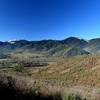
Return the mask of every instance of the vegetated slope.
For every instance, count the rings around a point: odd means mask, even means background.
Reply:
[[[82,95],[84,98],[84,95],[87,99],[84,100],[88,100],[100,100],[100,93],[98,88],[100,87],[100,55],[90,56],[92,55],[86,56],[80,56],[64,58],[59,57],[55,58],[55,61],[49,63],[48,67],[36,68],[27,68],[25,72],[19,72],[8,70],[7,70],[8,76],[6,77],[4,78],[3,76],[3,79],[1,74],[1,81],[5,79],[4,83],[6,84],[8,78],[11,82],[12,80],[11,84],[15,84],[11,86],[16,86],[15,88],[18,90],[20,87],[21,93],[24,88],[24,91],[28,91],[28,89],[32,89],[31,85],[32,87],[33,85],[33,89],[38,89],[38,91],[42,91],[39,93],[43,93],[43,96],[47,96],[48,94],[52,95],[55,93],[60,93],[62,94],[65,90],[66,96],[67,96],[69,92],[73,92],[78,96]],[[9,79],[8,75],[9,76],[13,77]],[[60,92],[56,92],[60,89],[61,89]],[[90,98],[92,96],[93,99]],[[58,99],[53,99],[56,100]],[[5,70],[4,72],[6,72]],[[63,91],[61,91],[62,89]],[[37,91],[36,93],[38,93]],[[65,98],[64,100],[66,100]],[[69,98],[68,100],[70,100]],[[75,100],[74,98],[73,100]],[[79,100],[81,100],[80,98]],[[71,88],[71,91],[70,90]],[[89,96],[89,99],[88,98]]]
[[[87,42],[85,40],[76,38],[75,37],[71,37],[69,38],[68,38],[64,40],[50,40],[34,41],[30,41],[22,40],[16,41],[4,42],[0,42],[0,51],[1,51],[0,53],[7,54],[11,53],[15,53],[18,52],[16,53],[29,52],[42,52],[40,53],[44,52],[48,54],[48,55],[59,56],[65,56],[69,55],[69,52],[71,52],[74,54],[69,56],[73,56],[79,55],[83,54],[81,55],[85,54],[89,54],[89,52],[82,49],[87,45]],[[74,52],[74,48],[78,48],[77,49],[78,52]],[[67,53],[68,51],[68,55]]]
[[[90,54],[90,53],[80,48],[76,48],[74,47],[72,48],[68,51],[65,53],[64,54],[65,58],[66,56],[69,57],[67,56],[71,57],[70,56],[82,55],[86,55]]]
[[[21,55],[13,55],[13,58],[9,59],[7,60],[9,61],[3,60],[0,61],[3,66],[6,64],[6,66],[13,65],[16,63],[22,63],[21,66],[28,66],[25,69],[25,74],[23,69],[23,71],[20,72],[23,72],[17,75],[27,76],[26,75],[31,77],[32,78],[37,80],[42,84],[47,84],[61,86],[80,86],[98,87],[100,86],[100,55],[93,55],[95,56],[90,55],[86,55],[71,57],[65,57],[67,58],[62,57],[58,57],[38,56],[31,55],[27,54],[29,55],[25,55],[25,59],[23,55],[21,58]],[[10,72],[12,75],[13,69],[13,67],[11,70],[11,67],[7,67],[7,69],[2,67],[0,71],[2,72],[3,70],[8,73]],[[43,64],[44,66],[37,67],[37,63],[39,64]],[[16,71],[14,69],[14,71],[16,75]],[[16,65],[14,68],[15,69]]]
[[[54,48],[50,49],[49,54],[53,55],[54,56],[61,56],[65,57],[70,56],[82,55],[86,55],[90,53],[89,52],[84,50],[83,48],[87,45],[87,42],[84,40],[73,37],[69,37],[71,38],[68,38],[64,40],[61,41],[62,44]]]
[[[86,47],[85,46],[85,50],[91,52],[93,54],[98,54],[99,53],[100,55],[100,38],[95,38],[97,39],[93,39],[89,40],[89,41]]]
[[[39,79],[44,83],[45,83],[45,79],[48,84],[51,84],[59,86],[82,86],[95,87],[99,87],[100,85],[100,76],[99,78],[100,74],[100,56],[76,56],[78,57],[62,58],[57,58],[57,61],[49,65],[48,67],[40,69],[29,70],[30,75],[32,75],[33,79],[36,78],[34,79]]]

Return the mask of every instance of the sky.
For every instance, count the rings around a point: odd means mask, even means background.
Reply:
[[[20,40],[18,39],[33,40],[53,39],[61,40],[71,36],[77,37],[85,39],[98,38],[100,37],[100,0],[0,0],[0,41],[15,40],[15,39]]]

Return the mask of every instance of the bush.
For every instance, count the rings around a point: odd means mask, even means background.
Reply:
[[[20,64],[16,63],[18,64],[14,64],[11,66],[14,70],[15,71],[22,72],[24,68],[25,67],[21,64]]]
[[[73,94],[66,94],[62,95],[62,100],[85,100],[87,99],[80,96],[81,95],[76,95],[72,93]]]

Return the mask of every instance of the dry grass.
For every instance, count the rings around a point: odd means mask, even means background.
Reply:
[[[82,98],[77,100],[100,100],[100,89],[99,91],[100,83],[100,56],[95,55],[97,56],[95,56],[80,56],[69,58],[56,58],[52,57],[45,60],[49,62],[49,64],[47,67],[41,68],[32,68],[26,69],[26,71],[22,73],[17,73],[13,71],[8,71],[9,75],[8,73],[7,76],[11,76],[13,79],[14,86],[17,89],[25,91],[29,91],[33,89],[38,90],[42,95],[47,96],[51,96],[55,98],[57,97],[61,98],[60,97],[64,100],[67,100],[70,96],[71,94],[72,98],[80,97]],[[1,76],[0,81],[2,81],[6,84],[7,80],[6,78],[3,79],[1,73],[0,78]],[[4,74],[3,76],[5,77],[6,75]],[[50,63],[49,61],[50,59]],[[73,98],[72,100],[74,100]]]
[[[41,95],[46,98],[48,97],[53,98],[49,100],[100,100],[100,89],[96,88],[91,88],[79,86],[69,87],[59,87],[52,85],[45,84],[40,81],[31,79],[32,78],[20,76],[14,76],[13,74],[13,76],[9,74],[1,73],[0,76],[0,86],[4,86],[9,87],[15,90],[19,93],[24,94],[30,94],[31,92],[31,96],[38,95],[38,94]],[[76,98],[78,99],[75,99]]]
[[[99,62],[100,60],[100,56],[82,56],[84,57],[80,57],[66,58],[67,59],[61,58],[57,59],[56,62],[55,62],[51,64],[46,68],[42,68],[34,69],[34,68],[29,70],[29,73],[31,73],[31,77],[36,79],[40,79],[42,82],[42,80],[45,81],[45,80],[52,84],[52,83],[56,85],[59,84],[57,85],[63,86],[61,85],[68,86],[76,86],[74,85],[78,86],[79,85],[93,87],[99,87],[100,85],[100,81],[99,81],[100,79],[99,74],[100,76],[99,72],[100,72],[99,68],[100,64]]]

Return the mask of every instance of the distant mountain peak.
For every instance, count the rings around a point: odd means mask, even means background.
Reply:
[[[69,37],[67,38],[63,39],[65,40],[81,40],[79,38],[75,37]]]
[[[14,39],[6,41],[11,44],[15,44],[18,40],[17,39]]]
[[[76,37],[71,37],[67,38],[61,41],[64,43],[72,45],[75,44],[79,43],[79,42],[82,40]]]
[[[8,41],[8,43],[13,44],[17,43],[15,42],[17,41]]]

